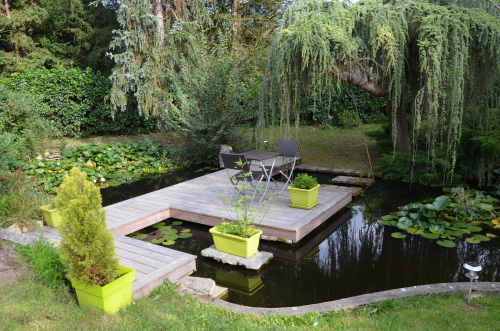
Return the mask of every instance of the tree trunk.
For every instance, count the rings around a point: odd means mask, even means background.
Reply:
[[[393,142],[394,147],[396,152],[409,153],[410,149],[409,148],[410,144],[408,124],[406,118],[406,111],[404,105],[405,104],[402,100],[397,108],[398,109],[394,109],[390,100],[388,100],[388,105],[387,105],[389,121],[389,128]]]
[[[162,48],[163,47],[165,43],[164,44],[165,30],[165,22],[163,10],[163,4],[162,0],[155,0],[154,3],[154,14],[158,19],[158,24],[159,44]]]
[[[239,29],[240,21],[239,23],[240,10],[239,12],[242,2],[242,0],[232,0],[231,5],[231,14],[233,18],[231,25],[231,29],[234,37],[237,37],[237,34]]]
[[[7,0],[4,1],[5,7],[6,17],[9,18],[11,18],[12,15],[10,9],[9,1]]]

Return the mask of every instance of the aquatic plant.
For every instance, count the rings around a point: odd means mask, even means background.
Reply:
[[[410,234],[419,235],[428,239],[442,239],[436,242],[443,247],[455,247],[453,240],[464,235],[470,235],[465,241],[473,245],[497,236],[489,232],[485,235],[472,233],[482,232],[483,228],[489,228],[500,229],[500,208],[496,205],[499,200],[481,191],[459,187],[450,189],[450,193],[433,199],[428,199],[401,207],[399,211],[382,217],[383,225],[395,226]],[[394,232],[391,237],[398,238],[403,238],[407,236],[400,232]]]
[[[132,238],[142,240],[148,241],[154,244],[172,245],[175,244],[176,240],[180,238],[187,238],[192,237],[192,235],[189,228],[183,228],[177,229],[172,226],[177,226],[182,224],[182,221],[172,221],[166,220],[152,225],[152,227],[156,229],[148,234],[139,232],[132,235]]]

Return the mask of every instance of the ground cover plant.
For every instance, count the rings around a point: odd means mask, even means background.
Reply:
[[[159,143],[148,140],[134,143],[121,143],[106,145],[95,143],[91,145],[73,147],[64,152],[60,159],[54,160],[46,160],[26,163],[21,167],[22,171],[32,178],[36,178],[36,183],[43,186],[46,191],[53,193],[62,181],[64,177],[73,167],[77,167],[86,173],[91,181],[103,187],[115,186],[127,182],[131,182],[147,175],[162,173],[177,169],[168,155],[168,151]]]
[[[401,207],[399,211],[382,217],[383,225],[395,226],[409,234],[418,235],[428,239],[438,239],[437,244],[446,247],[455,247],[455,238],[467,235],[466,242],[474,245],[497,237],[494,233],[476,234],[485,228],[500,229],[500,208],[498,204],[499,200],[483,192],[472,189],[466,189],[459,187],[450,189],[450,194],[443,195],[433,199],[427,199]],[[396,238],[403,238],[407,236],[400,232],[395,232],[390,235]]]

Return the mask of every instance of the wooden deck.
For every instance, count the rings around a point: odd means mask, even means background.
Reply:
[[[116,250],[116,254],[123,266],[136,269],[136,278],[133,284],[133,298],[141,298],[147,296],[156,287],[162,284],[165,278],[168,278],[171,282],[175,282],[180,278],[195,271],[196,267],[195,261],[196,256],[157,245],[134,239],[121,235],[114,234]],[[39,235],[43,233],[45,239],[59,241],[60,239],[57,228],[48,227],[44,227],[39,230]]]
[[[231,215],[226,211],[220,195],[229,196],[233,190],[225,169],[217,172],[197,178],[105,207],[109,229],[116,234],[126,235],[170,217],[215,227],[223,217],[230,219]],[[319,204],[310,210],[292,208],[288,205],[290,200],[288,190],[286,190],[279,196],[274,197],[270,208],[263,221],[255,225],[262,230],[264,235],[284,239],[291,242],[297,242],[346,205],[352,200],[352,192],[347,188],[330,185],[321,185],[318,196]]]

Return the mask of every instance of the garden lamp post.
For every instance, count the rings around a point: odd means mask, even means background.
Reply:
[[[478,264],[474,262],[468,262],[463,264],[463,266],[468,272],[465,273],[465,276],[470,279],[470,284],[469,288],[467,304],[470,305],[471,296],[472,284],[473,280],[477,280],[479,277],[477,276],[477,272],[481,271],[482,267]]]

